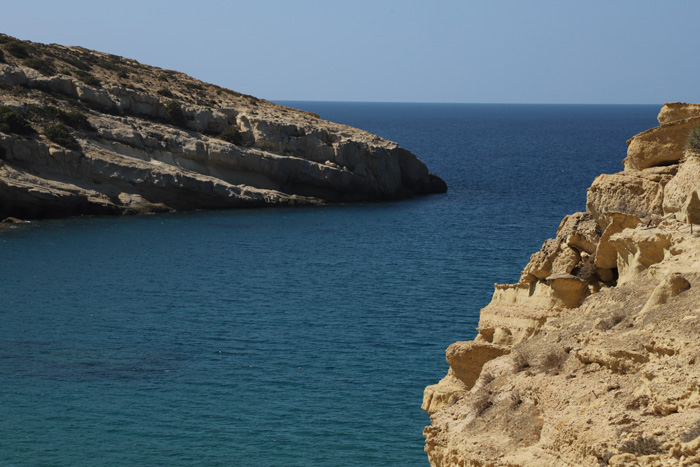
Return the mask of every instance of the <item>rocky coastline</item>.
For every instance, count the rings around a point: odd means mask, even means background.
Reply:
[[[416,156],[392,142],[355,128],[322,120],[318,115],[286,107],[203,82],[178,72],[145,65],[134,60],[77,47],[40,44],[0,35],[0,219],[11,217],[25,219],[96,214],[128,214],[188,210],[373,201],[445,192],[447,188]]]
[[[481,312],[476,339],[452,344],[445,352],[450,371],[439,383],[426,388],[422,407],[431,415],[431,425],[425,428],[426,450],[431,466],[579,466],[700,465],[700,236],[700,151],[688,145],[690,132],[700,124],[700,104],[666,103],[658,115],[659,126],[630,138],[623,172],[598,176],[588,190],[586,210],[564,217],[554,238],[546,241],[525,267],[517,284],[496,286],[491,302]]]

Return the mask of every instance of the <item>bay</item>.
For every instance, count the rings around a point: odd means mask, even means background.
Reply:
[[[454,341],[474,338],[479,309],[489,302],[494,282],[515,282],[528,259],[555,230],[564,215],[585,209],[585,191],[597,174],[621,171],[626,139],[654,125],[659,106],[528,105],[283,102],[386,137],[415,153],[448,183],[449,193],[404,201],[312,207],[182,213],[117,218],[99,217],[43,221],[0,231],[0,465],[426,466],[421,430],[430,420],[420,409],[423,387],[437,382],[447,371],[443,350]]]

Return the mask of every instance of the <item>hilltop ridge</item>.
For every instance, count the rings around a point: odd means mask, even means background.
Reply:
[[[197,80],[185,74],[142,64],[134,60],[77,47],[40,44],[0,35],[0,217],[40,218],[88,214],[122,214],[208,208],[224,208],[394,199],[447,191],[442,179],[430,173],[422,161],[395,143],[355,128],[322,120],[316,114],[289,108]]]

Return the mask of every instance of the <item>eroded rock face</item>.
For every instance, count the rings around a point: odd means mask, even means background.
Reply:
[[[687,151],[685,157],[679,166],[678,173],[666,186],[664,191],[663,206],[663,211],[665,215],[672,214],[676,214],[679,219],[688,222],[688,214],[694,219],[696,223],[699,222],[695,213],[696,205],[692,198],[694,193],[697,193],[700,188],[700,155]]]
[[[688,118],[700,116],[700,104],[692,104],[675,102],[677,103],[665,103],[657,117],[660,125],[662,125],[676,121],[683,120]]]
[[[628,171],[615,174],[605,174],[597,176],[587,193],[587,201],[586,210],[598,218],[606,213],[613,212],[635,215],[639,217],[647,217],[651,215],[659,215],[663,214],[664,186],[674,177],[669,174],[658,175],[659,181],[645,177],[644,171]],[[652,171],[657,168],[653,168],[646,171]]]
[[[700,117],[690,117],[683,120],[676,121],[648,130],[633,137],[628,143],[627,157],[623,161],[625,169],[638,170],[646,169],[651,167],[669,165],[676,163],[681,159],[685,150],[688,136],[693,127],[700,125]]]
[[[700,221],[700,168],[696,154],[684,149],[688,127],[698,116],[699,105],[667,104],[659,117],[661,128],[637,136],[622,173],[599,176],[588,191],[587,212],[565,217],[555,238],[546,241],[540,251],[532,255],[517,284],[496,286],[491,302],[481,312],[477,336],[473,342],[458,342],[448,349],[449,374],[437,384],[426,388],[423,408],[431,414],[431,426],[425,428],[426,452],[432,466],[501,465],[505,466],[694,465],[700,462],[700,349],[697,337],[700,325],[700,226],[688,225]]]
[[[195,80],[183,74],[144,65],[132,60],[77,48],[24,42],[32,57],[52,63],[58,73],[46,77],[7,52],[0,66],[0,105],[6,105],[31,124],[33,134],[0,133],[0,217],[14,216],[23,218],[88,214],[118,214],[160,211],[394,199],[446,191],[445,182],[429,172],[424,163],[395,143],[357,129],[324,121],[314,114],[285,107]],[[50,139],[42,133],[55,124],[62,124],[74,142]]]

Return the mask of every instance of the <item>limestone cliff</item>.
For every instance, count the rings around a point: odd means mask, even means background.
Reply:
[[[423,407],[431,416],[431,425],[425,429],[426,451],[432,466],[499,466],[700,465],[700,225],[700,153],[686,147],[690,130],[700,123],[700,105],[666,104],[659,115],[660,126],[630,139],[622,173],[598,176],[588,191],[586,211],[564,217],[554,239],[547,240],[540,251],[533,254],[516,285],[496,285],[492,300],[482,311],[475,341],[453,343],[446,351],[449,373],[437,384],[425,389]]]
[[[0,35],[0,218],[11,216],[24,218],[86,214],[119,214],[141,212],[391,199],[445,191],[447,186],[410,152],[389,141],[357,129],[321,120],[317,115],[281,106],[193,79],[185,74],[144,65],[133,60],[75,47],[39,44]]]

